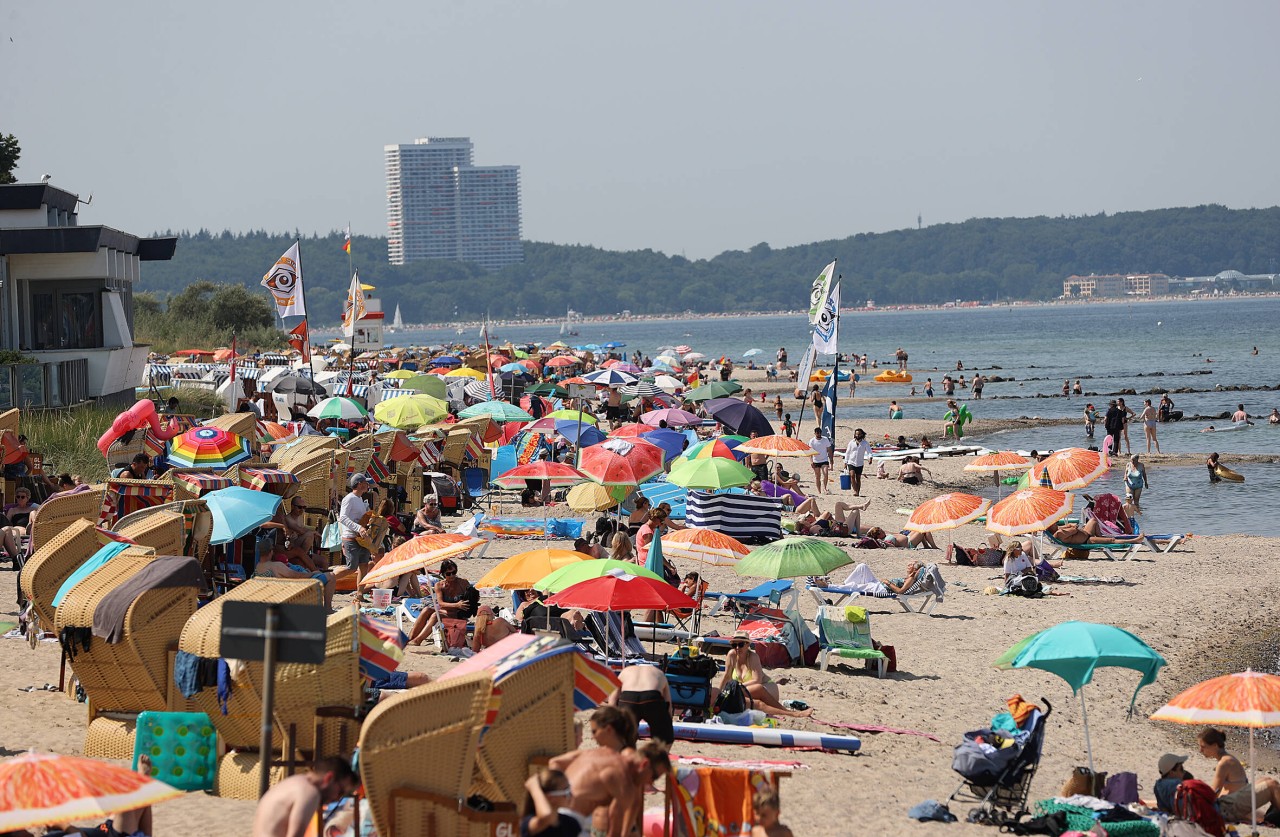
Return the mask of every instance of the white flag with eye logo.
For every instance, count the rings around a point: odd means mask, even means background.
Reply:
[[[264,276],[260,283],[271,291],[280,317],[299,316],[306,316],[303,289],[303,280],[299,244],[295,243],[282,255],[271,269]]]

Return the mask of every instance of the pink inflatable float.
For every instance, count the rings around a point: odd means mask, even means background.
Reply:
[[[178,434],[180,427],[175,424],[171,427],[162,427],[154,402],[150,400],[140,400],[128,410],[118,415],[111,426],[100,438],[97,443],[98,448],[106,458],[111,444],[131,431],[148,428],[153,436],[160,440],[167,440]]]

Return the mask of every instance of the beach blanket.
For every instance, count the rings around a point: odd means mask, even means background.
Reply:
[[[866,563],[859,563],[849,575],[839,584],[831,585],[820,589],[828,591],[885,598],[894,596],[884,584],[877,579]]]
[[[567,518],[511,518],[485,517],[478,525],[479,530],[491,533],[503,538],[535,537],[577,538],[581,536],[586,520]]]
[[[72,588],[129,546],[129,544],[113,541],[100,549],[96,552],[71,574],[58,590],[51,603],[53,607],[57,607]]]
[[[778,760],[762,760],[752,759],[744,760],[724,759],[707,756],[694,756],[680,755],[673,758],[679,765],[700,766],[709,766],[749,770],[786,770],[809,769],[808,765],[801,761]]]
[[[1055,583],[1083,583],[1106,584],[1121,584],[1125,583],[1125,579],[1119,576],[1105,577],[1091,576],[1063,575],[1059,574],[1053,581]]]
[[[675,771],[674,799],[675,819],[674,834],[678,837],[705,837],[710,834],[719,837],[747,837],[751,832],[754,822],[752,799],[755,791],[774,787],[774,780],[767,771],[730,769],[719,767],[692,767],[678,766]]]
[[[844,729],[875,734],[882,733],[917,736],[936,742],[941,742],[940,738],[930,733],[908,729],[877,725],[845,723],[822,720],[815,717],[809,718],[816,723],[833,728]]]

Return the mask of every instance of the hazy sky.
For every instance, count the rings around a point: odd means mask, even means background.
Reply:
[[[1275,205],[1280,194],[1280,63],[1275,52],[1280,2],[890,2],[537,2],[240,2],[0,2],[0,132],[17,134],[22,146],[21,181],[51,173],[55,184],[95,199],[81,219],[141,233],[168,228],[325,232],[352,223],[356,233],[385,233],[383,146],[426,136],[471,136],[477,164],[521,165],[524,234],[527,239],[704,257],[764,241],[780,246],[897,228],[987,216],[1068,215],[1212,203],[1241,208]]]

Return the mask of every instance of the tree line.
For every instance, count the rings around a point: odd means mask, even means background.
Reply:
[[[569,307],[590,315],[773,310],[792,310],[806,306],[811,278],[833,258],[838,258],[846,307],[872,298],[879,305],[940,303],[955,300],[1049,299],[1061,295],[1063,280],[1070,274],[1160,272],[1175,276],[1212,275],[1231,267],[1247,274],[1274,272],[1280,252],[1280,207],[1244,210],[1205,206],[1073,217],[987,218],[776,248],[764,242],[742,251],[727,251],[709,259],[693,260],[649,250],[618,252],[587,246],[525,242],[525,262],[490,274],[467,262],[422,261],[396,267],[387,263],[385,238],[359,235],[353,239],[353,264],[391,312],[399,304],[407,323],[482,317],[559,316]],[[255,288],[266,271],[295,240],[301,240],[307,305],[315,325],[338,322],[350,277],[342,233],[316,234],[182,232],[174,260],[146,264],[140,288],[164,298],[200,280]]]

